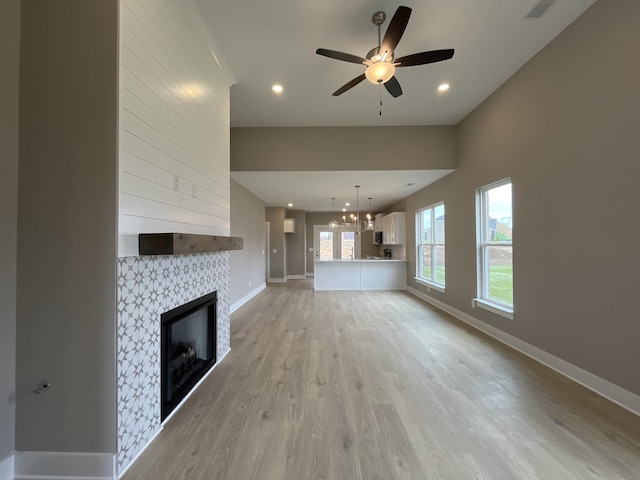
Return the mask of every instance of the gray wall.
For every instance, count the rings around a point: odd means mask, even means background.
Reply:
[[[231,271],[230,294],[230,301],[232,305],[265,283],[265,264],[266,260],[265,253],[265,205],[261,200],[235,181],[231,180],[231,236],[243,237],[244,250],[230,252],[230,267]]]
[[[16,450],[23,451],[116,452],[115,336],[117,134],[118,1],[107,2],[22,0],[20,91],[20,141],[17,282],[17,407]],[[31,391],[41,380],[49,380],[53,388],[39,398]]]
[[[360,237],[361,241],[361,248],[360,250],[361,258],[366,258],[367,255],[376,256],[381,256],[381,249],[379,245],[373,243],[374,238],[373,237],[375,232],[366,230],[362,232]]]
[[[456,126],[407,126],[403,127],[341,127],[231,128],[231,171],[327,171],[452,169],[457,167]],[[369,149],[363,156],[363,145],[371,144],[371,138],[393,138],[393,142],[379,142],[374,149]],[[402,145],[402,155],[398,155],[398,145]]]
[[[636,371],[640,362],[638,308],[636,301],[640,279],[640,229],[637,221],[640,202],[640,135],[640,67],[637,50],[640,40],[640,3],[635,0],[600,0],[510,79],[460,124],[460,159],[458,171],[407,199],[407,216],[414,219],[415,209],[443,199],[446,207],[447,262],[446,293],[430,292],[436,298],[634,393],[640,395],[640,378]],[[515,320],[509,321],[482,310],[469,308],[476,291],[474,189],[508,176],[513,180]],[[410,266],[409,283],[419,289],[412,279],[415,268],[415,226],[408,220]]]
[[[16,260],[18,165],[18,113],[19,69],[20,15],[20,0],[7,0],[0,2],[0,88],[0,333],[0,440],[0,461],[13,452],[15,448],[15,341],[16,319]]]
[[[287,209],[285,212],[285,218],[294,218],[296,222],[296,229],[295,233],[289,233],[285,234],[287,261],[287,276],[305,276],[305,234],[306,212],[299,210],[291,210]]]
[[[265,210],[265,220],[270,222],[270,250],[268,253],[270,261],[270,278],[275,279],[285,279],[287,274],[285,262],[286,256],[284,227],[285,209],[280,207],[267,207]],[[272,253],[275,248],[276,253]]]

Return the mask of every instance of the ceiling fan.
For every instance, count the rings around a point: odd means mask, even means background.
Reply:
[[[395,75],[395,68],[428,64],[450,59],[454,54],[454,49],[435,50],[417,53],[398,58],[394,57],[396,48],[404,32],[413,9],[405,6],[399,6],[390,22],[383,39],[380,42],[380,27],[386,19],[386,13],[377,11],[372,17],[372,21],[378,28],[378,46],[370,50],[365,58],[337,51],[320,48],[316,50],[316,54],[343,61],[367,66],[365,72],[347,83],[334,92],[332,96],[338,96],[362,82],[365,78],[375,84],[383,84],[389,93],[395,98],[402,96],[402,89]]]

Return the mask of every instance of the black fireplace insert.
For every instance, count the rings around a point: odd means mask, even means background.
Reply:
[[[213,366],[216,362],[217,292],[213,292],[202,297],[164,313],[161,316],[161,419],[164,420],[191,390],[194,386]]]

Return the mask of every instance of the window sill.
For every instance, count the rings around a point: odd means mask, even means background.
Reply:
[[[423,279],[418,277],[414,277],[414,280],[418,283],[427,287],[429,291],[431,289],[432,289],[442,293],[445,293],[445,288],[442,286],[426,281]]]
[[[501,316],[510,320],[513,320],[514,316],[513,310],[503,306],[493,303],[487,301],[482,299],[474,298],[472,301],[472,307],[478,307],[486,310]]]

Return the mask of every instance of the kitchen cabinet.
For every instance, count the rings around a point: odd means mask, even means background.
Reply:
[[[374,220],[374,232],[383,231],[383,227],[382,223],[384,215],[385,214],[379,213],[375,215]]]
[[[407,262],[403,260],[331,260],[314,262],[314,290],[406,290],[406,274]]]
[[[405,244],[406,237],[405,228],[406,230],[405,221],[406,214],[403,212],[394,212],[384,216],[382,219],[383,233],[383,244],[390,245],[401,245]]]
[[[296,218],[284,218],[284,233],[295,233],[296,222]]]

